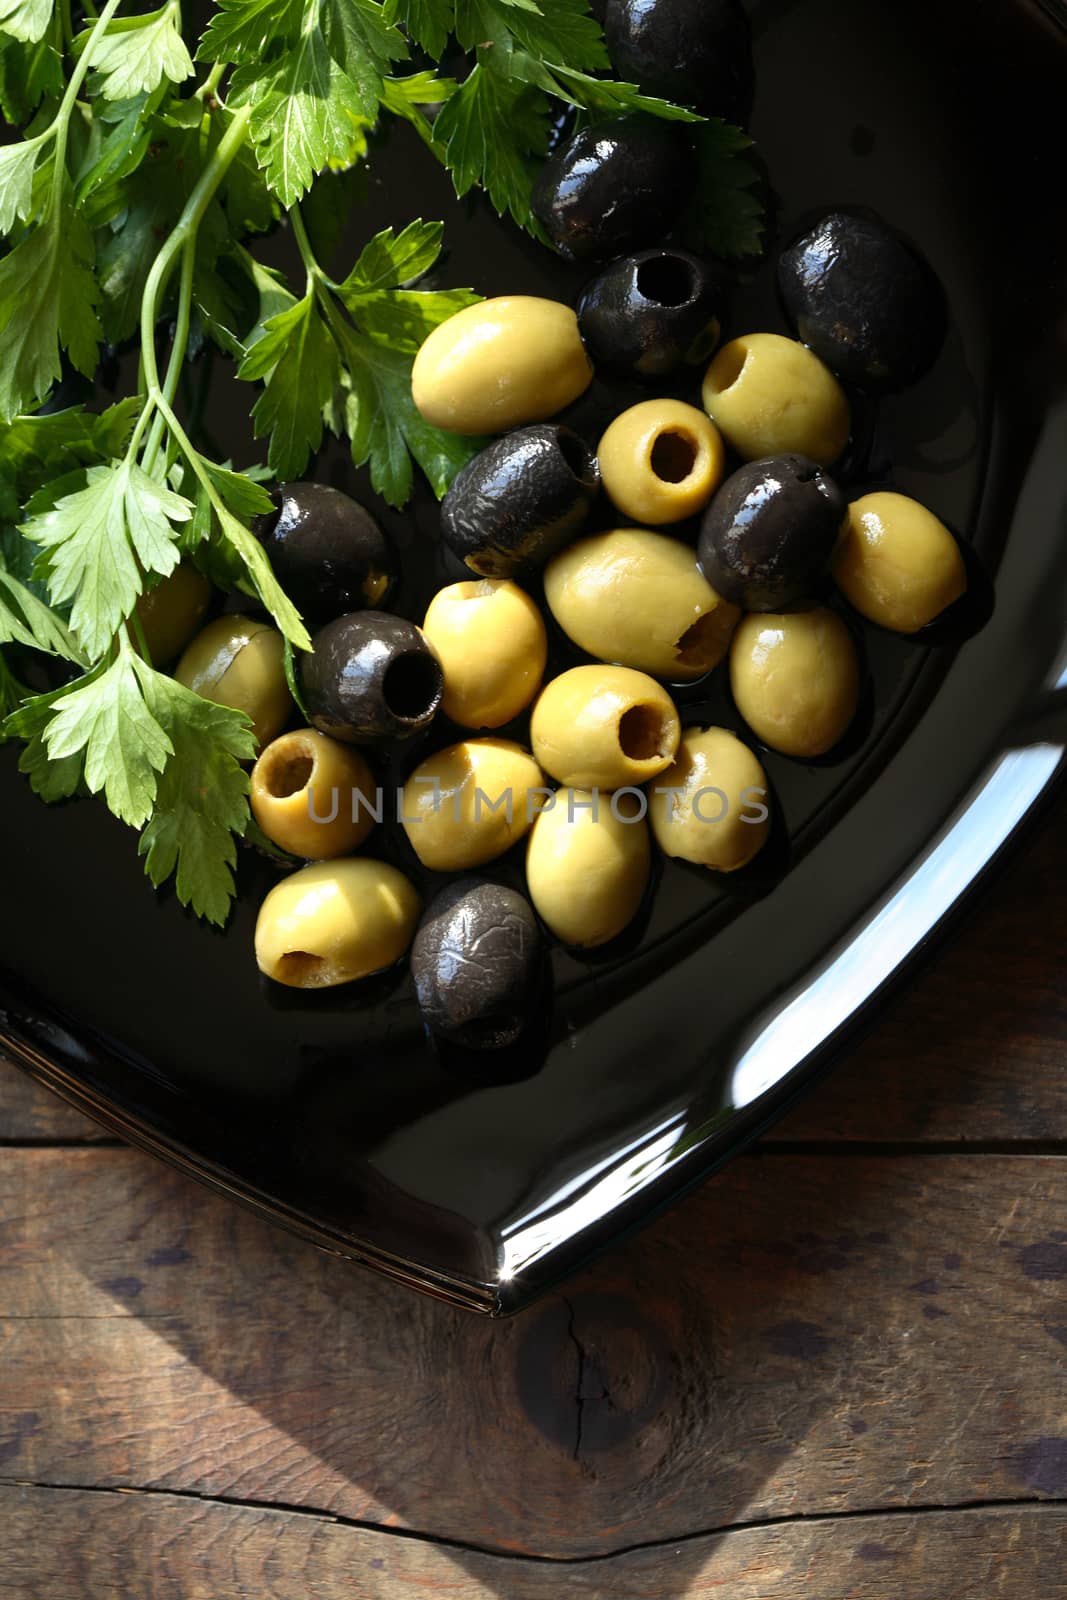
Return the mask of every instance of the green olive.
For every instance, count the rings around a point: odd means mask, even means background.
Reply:
[[[809,457],[822,466],[830,466],[843,453],[851,428],[850,407],[844,391],[831,372],[806,346],[777,334],[757,333],[733,340],[718,352],[707,369],[703,386],[703,406],[729,443],[746,461],[795,452]]]
[[[401,820],[408,838],[424,866],[440,871],[457,871],[475,867],[501,855],[526,834],[549,791],[543,788],[543,774],[529,752],[516,743],[498,738],[468,739],[431,755],[416,768],[403,787]]]
[[[836,554],[833,569],[835,580],[848,601],[868,620],[894,631],[912,634],[928,624],[965,593],[967,585],[966,571],[958,543],[945,525],[917,501],[896,493],[874,492],[850,505],[846,530]]]
[[[636,521],[656,526],[677,522],[703,511],[723,478],[724,450],[720,433],[704,413],[677,400],[657,399],[641,402],[621,414],[609,426],[600,440],[597,453],[605,492],[619,511]]]
[[[547,648],[545,626],[538,606],[520,587],[508,580],[484,579],[451,584],[434,595],[422,625],[422,632],[440,662],[445,677],[441,708],[458,725],[471,728],[496,728],[512,720],[530,703],[540,686],[546,662]]]
[[[669,766],[676,751],[681,733],[677,711],[665,690],[646,674],[627,668],[605,665],[575,667],[557,677],[545,688],[533,709],[530,738],[538,764],[563,784],[577,788],[609,790],[646,783]]]
[[[156,666],[165,666],[175,660],[196,632],[210,603],[212,591],[210,583],[190,562],[182,562],[175,570],[138,599],[135,610],[152,663]],[[131,635],[136,648],[139,641],[133,630]]]
[[[377,806],[374,778],[361,753],[309,727],[283,734],[269,743],[259,756],[251,773],[250,800],[253,816],[265,835],[281,849],[308,859],[322,860],[352,853],[364,842],[372,827]]]
[[[654,838],[665,854],[723,872],[735,871],[749,863],[765,844],[769,830],[769,790],[766,774],[754,753],[728,729],[713,727],[686,729],[675,761],[651,789],[650,818]]]
[[[702,677],[722,660],[741,612],[711,589],[699,568],[694,550],[681,542],[643,529],[627,527],[584,539],[562,551],[547,567],[544,578],[546,598],[556,620],[572,640],[593,657],[640,670],[669,681],[688,682]]]
[[[730,653],[731,687],[738,710],[754,733],[769,747],[790,756],[809,759],[826,753],[843,737],[855,714],[859,694],[860,672],[856,648],[848,628],[835,613],[825,608],[803,612],[750,614],[743,619],[734,636]]]
[[[294,709],[284,672],[284,642],[281,634],[266,623],[236,615],[225,615],[208,624],[188,645],[175,670],[177,680],[206,699],[241,710],[250,717],[257,743],[263,747],[281,731]]]
[[[471,434],[497,433],[554,416],[584,393],[594,374],[581,339],[574,310],[556,301],[528,296],[492,298],[461,310],[432,331],[416,355],[412,371],[412,392],[416,407],[428,422],[443,430]]]
[[[255,954],[260,971],[277,982],[294,988],[323,988],[350,982],[389,968],[405,954],[413,939],[421,908],[419,896],[407,878],[395,867],[375,860],[357,858],[307,865],[281,881],[267,895],[260,908],[255,931]]]
[[[644,796],[627,792],[610,796],[566,787],[556,793],[553,803],[537,817],[528,843],[526,868],[529,892],[536,910],[553,934],[565,944],[587,948],[601,946],[619,935],[638,913],[651,870],[648,826],[644,818]]]

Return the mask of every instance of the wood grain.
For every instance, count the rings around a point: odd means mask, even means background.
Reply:
[[[585,1556],[759,1519],[1067,1496],[1067,1157],[747,1157],[528,1315],[498,1326],[423,1300],[305,1247],[133,1151],[8,1150],[0,1167],[0,1477],[63,1485],[135,1486],[305,1507],[488,1548],[555,1557]]]
[[[870,1600],[986,1600],[1023,1593],[1059,1600],[1067,1594],[1063,1549],[1067,1539],[1067,1511],[1056,1507],[1028,1507],[853,1518],[740,1530],[666,1547],[648,1548],[589,1565],[540,1564],[451,1549],[279,1510],[195,1502],[171,1496],[0,1488],[0,1513],[8,1554],[0,1571],[0,1595],[6,1600],[79,1600],[86,1596],[130,1600],[291,1600],[297,1595],[323,1600],[391,1600],[416,1594],[465,1600],[559,1600],[562,1594],[582,1600],[792,1600],[801,1595]]]

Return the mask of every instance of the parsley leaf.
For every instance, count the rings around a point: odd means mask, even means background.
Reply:
[[[180,33],[180,7],[172,0],[157,11],[112,24],[111,28],[96,44],[92,60],[93,70],[101,75],[101,91],[107,99],[121,101],[152,91],[164,80],[179,83],[193,74],[192,60]],[[83,34],[79,43],[88,39],[88,34]]]
[[[72,797],[83,783],[84,771],[84,756],[80,750],[61,758],[52,758],[43,738],[51,720],[53,704],[68,692],[64,686],[25,701],[6,717],[0,728],[0,738],[18,737],[26,741],[19,763],[19,771],[26,775],[35,794],[47,803],[54,803]]]
[[[538,161],[548,149],[550,104],[544,92],[525,83],[504,78],[478,63],[440,111],[434,126],[434,137],[441,144],[457,195],[462,197],[480,183],[500,215],[509,212],[521,226],[531,225],[530,197]]]
[[[241,713],[205,700],[175,681],[136,660],[135,667],[149,712],[173,749],[157,787],[154,809],[138,845],[150,880],[157,888],[174,872],[179,901],[217,926],[225,923],[234,891],[235,837],[243,834],[249,820],[248,795],[249,779],[239,762],[251,760],[256,751],[250,721]]]
[[[22,42],[34,43],[42,39],[51,22],[54,8],[54,0],[0,0],[0,31]]]
[[[0,262],[0,420],[7,421],[41,402],[60,373],[60,345],[66,349],[75,367],[88,376],[94,372],[101,330],[95,309],[99,293],[92,273],[93,243],[89,228],[67,200],[51,207],[41,222]]]
[[[30,589],[0,566],[0,644],[15,643],[56,655],[84,666],[88,664],[78,644],[61,618]]]
[[[0,148],[0,233],[9,233],[17,220],[27,220],[31,215],[33,204],[34,173],[42,140],[25,140]]]
[[[332,396],[340,377],[336,348],[317,310],[317,292],[313,286],[301,300],[267,320],[256,343],[251,346],[238,369],[238,377],[248,380],[266,379],[265,387],[251,411],[257,438],[270,433],[269,462],[273,474],[282,481],[297,477],[322,441],[323,409]]]
[[[45,577],[55,605],[71,602],[70,623],[93,660],[102,656],[123,619],[130,614],[142,587],[142,572],[169,574],[179,561],[174,524],[186,521],[193,515],[190,502],[152,478],[137,464],[126,459],[89,469],[85,488],[59,498],[53,509],[31,519],[23,531],[43,550],[35,575]]]
[[[685,239],[695,248],[729,260],[761,255],[764,247],[765,209],[759,194],[760,174],[747,155],[753,142],[741,129],[713,118],[695,132],[698,171],[696,195],[682,224]]]

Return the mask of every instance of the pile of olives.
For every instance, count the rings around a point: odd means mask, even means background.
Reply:
[[[424,1022],[436,1036],[478,1051],[515,1044],[538,1009],[547,934],[575,950],[608,946],[632,924],[648,898],[654,850],[719,875],[742,871],[767,843],[771,825],[770,783],[757,750],[727,727],[687,725],[672,692],[724,667],[737,713],[758,746],[807,761],[833,751],[854,723],[863,674],[856,630],[840,602],[881,628],[916,634],[958,600],[968,583],[957,540],[933,514],[902,494],[880,490],[851,500],[836,475],[852,434],[852,395],[884,393],[913,383],[935,359],[945,331],[944,297],[929,266],[903,237],[871,214],[830,213],[780,255],[779,290],[793,335],[761,330],[720,341],[726,299],[720,269],[659,239],[674,223],[696,179],[685,127],[630,116],[582,130],[545,161],[534,192],[535,211],[559,254],[595,264],[575,307],[523,294],[491,299],[460,311],[428,336],[413,362],[412,394],[419,413],[440,430],[494,437],[456,477],[440,509],[441,542],[470,576],[439,589],[418,625],[386,609],[399,570],[395,553],[370,513],[337,490],[313,483],[283,486],[259,533],[281,580],[317,631],[297,673],[306,726],[296,726],[281,637],[264,621],[223,614],[189,638],[208,604],[197,575],[184,568],[152,593],[141,621],[187,686],[250,714],[260,749],[251,777],[252,814],[268,841],[306,862],[271,889],[259,910],[254,949],[264,975],[299,990],[332,987],[385,970],[409,953]],[[604,24],[616,63],[647,90],[741,119],[752,90],[747,25],[737,0],[608,0]],[[447,717],[452,741],[408,761],[396,811],[415,867],[452,876],[424,905],[406,870],[360,852],[382,816],[374,750],[403,743]],[[562,418],[596,376],[646,385],[646,399],[622,407],[594,442]],[[524,841],[526,895],[482,873]],[[549,676],[548,617],[585,660]],[[166,615],[167,589],[180,594],[189,625],[183,634]],[[694,404],[654,392],[689,372]]]

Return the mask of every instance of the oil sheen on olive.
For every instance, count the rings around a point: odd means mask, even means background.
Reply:
[[[314,636],[312,652],[300,660],[302,689],[310,722],[322,732],[348,743],[366,743],[411,734],[429,723],[438,709],[443,693],[443,674],[440,664],[417,626],[401,618],[373,610],[357,611],[330,622]]]
[[[633,114],[586,127],[544,161],[533,188],[531,207],[558,253],[574,261],[604,259],[660,240],[677,219],[696,186],[696,165],[691,138],[679,124]]]
[[[310,482],[284,484],[276,493],[277,516],[260,519],[259,532],[273,568],[284,588],[308,622],[317,625],[362,607],[381,607],[396,579],[396,562],[391,548],[374,518],[351,497],[328,485]]]
[[[783,455],[749,463],[730,476],[717,492],[704,516],[697,554],[706,579],[718,593],[746,611],[778,611],[813,596],[823,584],[847,515],[846,501],[835,481],[815,462],[801,455]]]
[[[925,258],[900,234],[876,216],[836,212],[826,216],[782,253],[778,267],[778,282],[784,306],[799,338],[845,381],[866,392],[893,392],[914,383],[934,363],[943,342],[947,325],[946,298],[938,280]]]
[[[580,533],[599,491],[599,474],[595,456],[577,434],[565,427],[545,423],[519,429],[487,446],[458,473],[441,505],[441,533],[450,550],[479,576],[504,577],[540,566]]]
[[[584,288],[577,307],[580,332],[599,372],[652,382],[669,375],[685,363],[707,361],[718,342],[723,294],[719,278],[700,258],[677,249],[651,249],[621,258],[607,266]]]
[[[748,19],[740,0],[607,0],[604,25],[607,45],[616,76],[639,85],[644,93],[695,107],[704,114],[742,123],[747,120],[753,91],[753,67]]]
[[[543,944],[538,922],[526,898],[520,892],[483,879],[462,878],[442,888],[425,910],[411,952],[412,975],[423,1020],[434,1033],[471,1049],[497,1049],[511,1044],[521,1035],[533,1009],[540,976]]]

